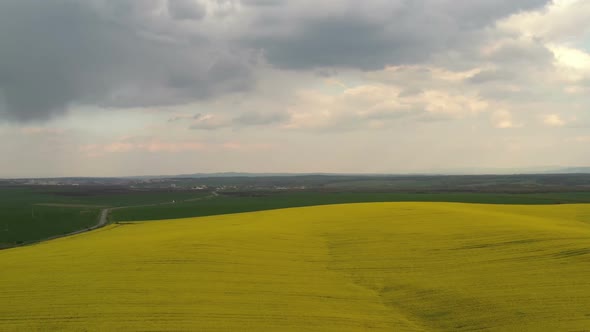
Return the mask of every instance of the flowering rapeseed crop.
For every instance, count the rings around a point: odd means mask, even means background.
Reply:
[[[583,330],[590,326],[590,205],[535,206],[512,206],[436,203],[377,203],[311,207],[198,218],[116,225],[92,232],[35,245],[0,251],[0,331],[61,330],[117,331],[132,330],[252,331],[397,331],[464,330],[534,331]]]

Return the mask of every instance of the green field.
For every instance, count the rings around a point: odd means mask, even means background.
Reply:
[[[106,207],[151,204],[169,202],[174,199],[179,201],[201,197],[205,194],[186,192],[115,192],[83,189],[73,190],[69,188],[49,187],[40,188],[20,187],[0,187],[0,248],[38,241],[50,237],[57,236],[93,226],[97,223],[100,210]]]
[[[0,330],[5,331],[111,331],[134,330],[167,331],[561,331],[586,331],[590,325],[590,205],[521,206],[442,203],[374,203],[323,206],[154,222],[118,224],[94,231],[30,246],[0,251]]]
[[[39,187],[12,186],[14,187],[0,187],[0,249],[20,244],[26,244],[88,228],[96,224],[101,209],[109,207],[120,207],[112,211],[109,219],[115,222],[126,221],[167,219],[214,215],[284,208],[343,203],[368,202],[389,202],[418,201],[483,203],[500,204],[549,204],[590,202],[590,192],[509,194],[493,193],[375,193],[351,192],[277,191],[272,192],[254,191],[235,193],[222,193],[215,195],[210,192],[154,189],[134,190],[118,187],[89,187],[79,188],[52,186]]]
[[[168,205],[133,208],[129,208],[113,211],[112,216],[112,221],[157,220],[245,212],[249,212],[273,209],[319,205],[367,202],[453,202],[499,204],[547,204],[580,203],[590,202],[590,192],[562,193],[509,194],[473,193],[385,193],[323,192],[287,192],[259,193],[251,192],[236,196],[221,195],[201,200]]]

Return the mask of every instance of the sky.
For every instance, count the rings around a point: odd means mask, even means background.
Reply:
[[[0,11],[0,177],[115,176],[228,172],[411,173],[540,167],[590,166],[590,1],[582,0],[83,0],[1,0]]]

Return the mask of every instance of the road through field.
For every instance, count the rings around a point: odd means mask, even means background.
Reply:
[[[101,215],[100,213],[99,221],[96,226],[93,226],[95,227],[91,229],[94,229],[99,228],[105,226],[108,222],[108,216],[110,212],[113,209],[109,208],[104,208],[106,209],[101,210]]]
[[[175,201],[175,200],[157,203],[124,206],[112,207],[108,207],[103,205],[81,204],[46,203],[37,203],[32,205],[36,206],[40,206],[62,208],[101,208],[95,225],[70,232],[63,234],[56,235],[48,237],[32,242],[26,242],[21,244],[17,244],[5,247],[0,247],[0,250],[10,249],[10,248],[26,246],[39,243],[79,234],[101,228],[109,224],[109,216],[112,211],[128,208],[134,208],[158,206],[169,205],[185,202],[189,202],[208,199],[218,196],[218,192],[212,192],[211,194],[206,196]]]
[[[33,243],[26,244],[24,245],[29,245],[37,243],[56,239],[70,236],[98,229],[99,228],[104,227],[108,222],[108,216],[112,208],[105,208],[101,210],[98,220],[98,223],[95,225],[91,227],[84,229],[79,230],[65,234],[55,236],[47,238],[43,240]]]
[[[168,202],[157,203],[151,204],[138,205],[126,206],[114,207],[106,208],[102,209],[99,217],[98,222],[95,226],[85,229],[77,231],[61,236],[53,237],[47,240],[53,239],[61,237],[73,235],[97,229],[103,227],[107,225],[109,220],[108,219],[109,215],[112,211],[121,209],[130,208],[146,207],[176,204],[176,201],[170,201]],[[201,200],[208,199],[217,196],[217,192],[212,192],[211,195],[206,196],[197,198],[183,200],[178,202],[185,202]]]

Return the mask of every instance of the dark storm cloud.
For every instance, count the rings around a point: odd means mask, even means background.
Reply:
[[[430,61],[435,55],[450,52],[461,53],[479,43],[483,30],[498,19],[522,10],[534,8],[544,4],[549,0],[478,0],[415,0],[327,1],[245,0],[220,0],[4,0],[0,2],[0,120],[20,121],[41,121],[65,112],[70,105],[87,104],[108,107],[144,107],[187,103],[238,91],[246,91],[252,87],[257,73],[252,70],[260,53],[264,60],[279,68],[329,70],[343,68],[368,70],[381,68],[386,65],[422,63]]]
[[[277,66],[292,69],[301,69],[327,67],[343,67],[367,69],[378,69],[389,63],[405,63],[425,60],[428,55],[425,51],[415,55],[415,50],[426,41],[418,35],[410,36],[396,35],[393,48],[391,38],[380,23],[367,20],[359,20],[354,17],[330,17],[301,23],[301,31],[291,36],[267,36],[250,41],[253,46],[262,49],[270,62]],[[435,47],[432,43],[425,47]]]
[[[156,12],[163,5],[161,1],[139,0],[101,1],[49,0],[5,0],[0,3],[0,118],[17,121],[43,120],[63,112],[70,104],[83,103],[112,107],[127,107],[175,104],[248,88],[251,79],[249,70],[242,57],[215,45],[208,36],[201,34],[183,35],[174,31],[173,19]],[[197,9],[186,11],[187,1],[173,1],[171,15],[177,18],[198,18]]]
[[[180,20],[198,20],[203,18],[206,14],[206,9],[199,3],[192,0],[168,0],[168,11],[172,18]]]
[[[279,5],[284,1],[280,0],[241,0],[241,4],[248,6],[272,6]]]
[[[482,30],[504,17],[522,10],[531,9],[545,5],[550,0],[527,0],[523,1],[503,0],[458,1],[454,0],[376,1],[369,2],[347,1],[332,2],[338,10],[325,15],[318,14],[316,6],[310,6],[310,2],[302,1],[301,6],[309,6],[309,10],[299,8],[291,1],[242,0],[247,6],[256,7],[257,13],[252,26],[253,33],[245,37],[246,43],[263,51],[270,63],[282,68],[299,69],[330,67],[358,68],[367,70],[378,69],[388,65],[422,63],[432,58],[434,54],[449,51],[456,51],[471,47],[483,38]],[[284,32],[284,27],[291,27],[290,31]],[[274,35],[267,31],[278,31]]]

